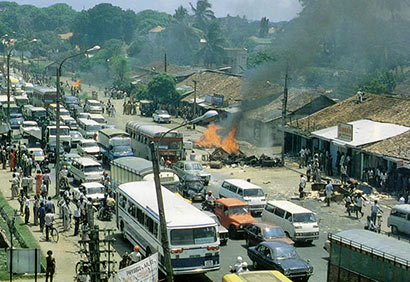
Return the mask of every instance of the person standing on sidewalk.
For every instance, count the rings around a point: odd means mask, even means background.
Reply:
[[[45,216],[46,214],[45,207],[44,203],[40,202],[40,209],[39,207],[37,214],[38,212],[38,216],[40,225],[40,232],[43,233],[45,222]]]
[[[25,218],[25,224],[28,224],[29,223],[30,213],[30,196],[26,195],[25,198],[25,206],[24,210]]]
[[[48,211],[45,216],[45,220],[46,234],[46,241],[49,241],[49,236],[54,219],[54,213]]]
[[[333,186],[330,182],[330,180],[327,180],[327,184],[325,188],[325,190],[327,206],[330,206],[330,203],[331,197],[333,193]]]
[[[11,183],[11,200],[15,199],[14,198],[14,197],[18,197],[19,189],[19,181],[17,176],[14,172],[12,176],[13,178],[10,180],[9,180]]]
[[[303,199],[304,195],[304,190],[306,186],[306,179],[302,173],[300,177],[299,190],[299,198],[302,199]]]
[[[33,209],[34,225],[36,226],[38,223],[38,210],[40,207],[40,202],[39,197],[40,196],[36,195],[34,197]]]
[[[47,250],[46,265],[46,280],[44,281],[48,282],[48,281],[50,277],[50,282],[54,281],[53,280],[53,276],[55,272],[56,265],[56,261],[54,257],[52,255],[53,253],[50,249],[48,252]]]
[[[74,232],[74,236],[77,236],[79,232],[79,227],[81,216],[81,209],[79,203],[77,203],[76,206],[75,210],[73,215],[75,223]]]

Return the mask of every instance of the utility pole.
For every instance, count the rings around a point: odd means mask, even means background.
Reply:
[[[193,115],[193,119],[196,118],[197,110],[197,101],[196,103],[197,99],[196,100],[197,96],[197,80],[193,80],[194,84],[194,100]],[[195,131],[195,124],[193,124],[193,128]]]
[[[167,73],[167,55],[165,52],[164,57],[164,72]]]
[[[285,164],[285,135],[286,117],[287,110],[288,90],[288,64],[286,67],[285,79],[284,92],[284,94],[282,108],[282,129],[283,133],[282,148],[281,160],[283,165]]]

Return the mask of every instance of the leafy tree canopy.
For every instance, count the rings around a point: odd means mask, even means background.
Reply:
[[[155,75],[149,83],[147,87],[147,96],[155,102],[161,104],[174,104],[178,103],[180,99],[180,95],[176,90],[176,80],[173,76],[166,73],[160,73],[162,74]]]

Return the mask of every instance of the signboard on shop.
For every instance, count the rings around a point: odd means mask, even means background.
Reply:
[[[117,273],[115,277],[114,282],[127,282],[131,281],[146,282],[158,282],[158,252],[139,262],[133,264],[127,267],[120,269]]]
[[[353,141],[353,125],[345,123],[339,123],[337,129],[337,139],[344,141],[349,142]]]

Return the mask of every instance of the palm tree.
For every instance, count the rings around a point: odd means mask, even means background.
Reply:
[[[215,17],[214,13],[211,9],[212,5],[207,1],[209,0],[198,0],[196,6],[196,8],[190,3],[191,8],[195,15],[195,19],[196,27],[197,27],[203,30],[206,28],[208,21],[214,19]]]
[[[222,58],[224,51],[223,47],[222,47],[225,42],[224,38],[222,37],[222,33],[219,24],[214,21],[209,24],[205,37],[206,42],[204,44],[203,48],[200,49],[197,55],[203,59],[205,65],[209,67],[213,65],[213,64],[218,65]]]
[[[188,12],[186,8],[184,8],[181,4],[175,11],[175,13],[173,17],[179,22],[184,22],[185,20],[188,16]]]

